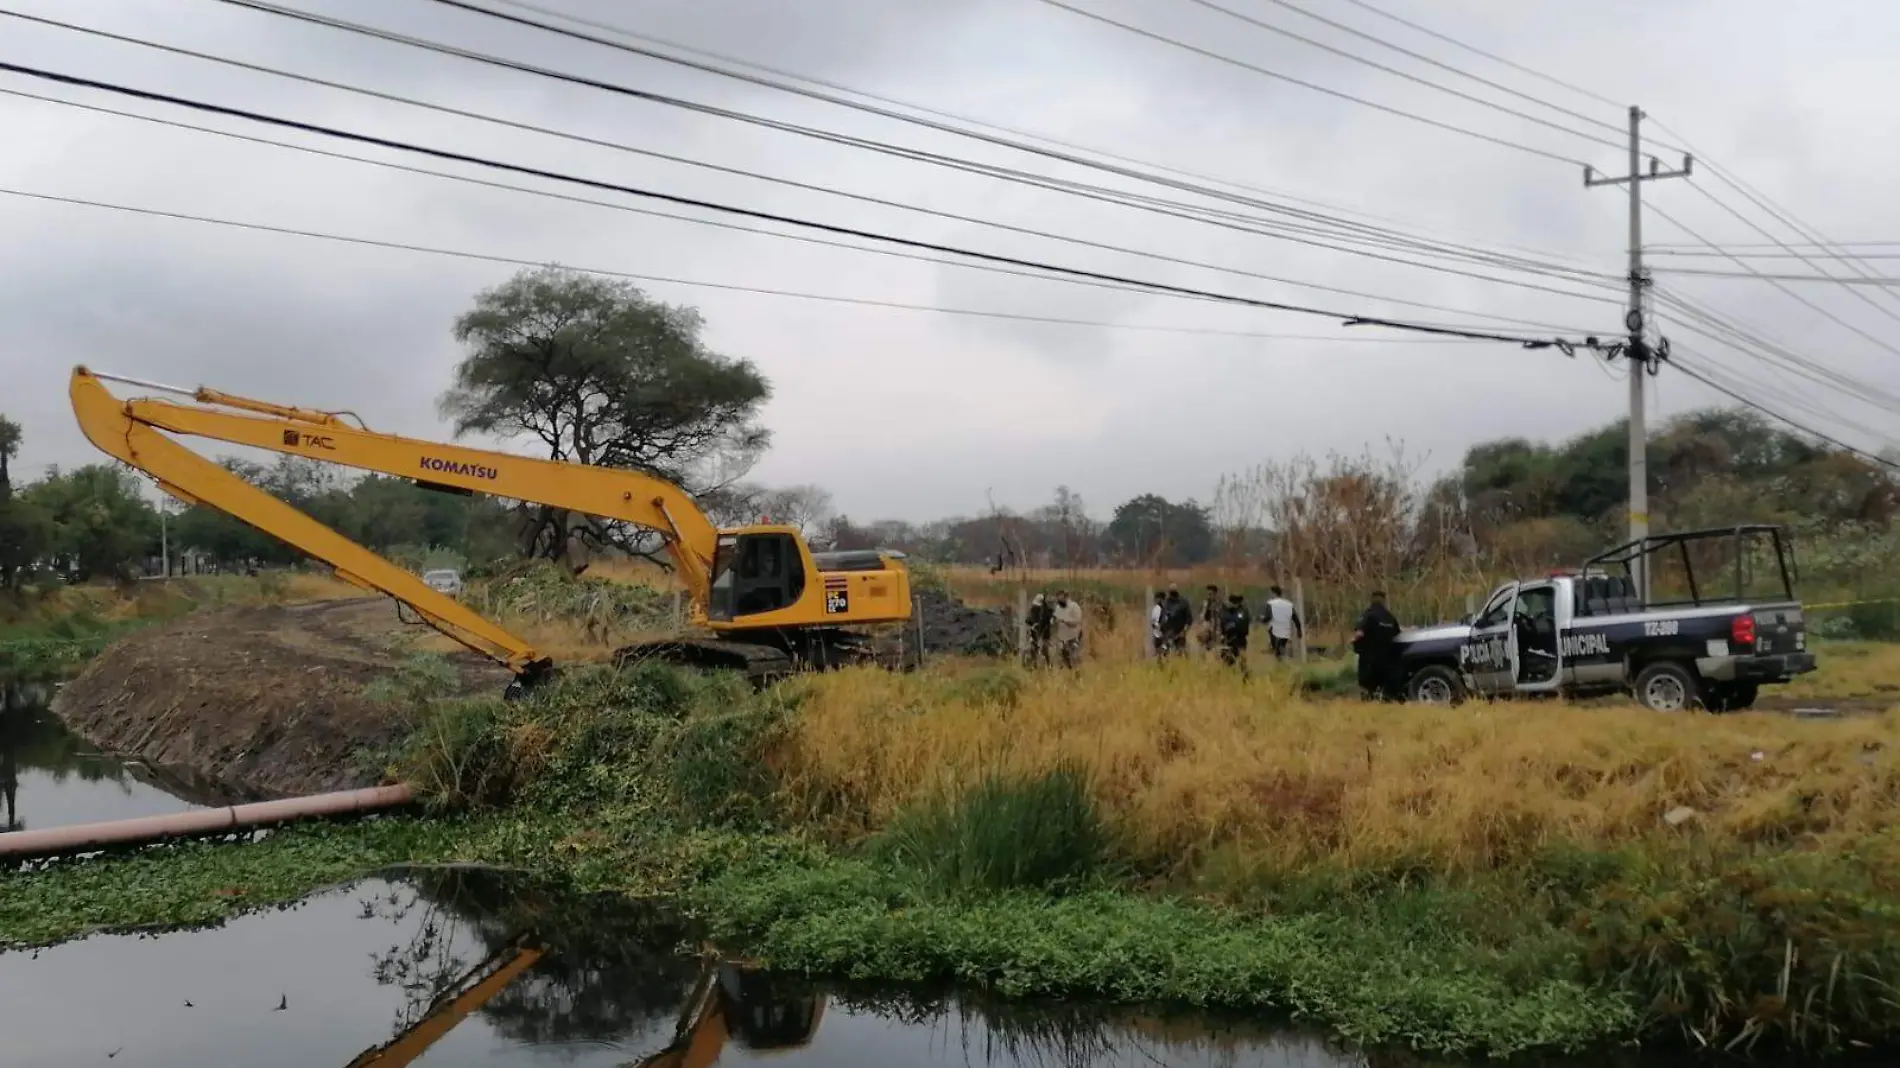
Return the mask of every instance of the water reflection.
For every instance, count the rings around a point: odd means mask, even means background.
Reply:
[[[0,821],[0,830],[11,831],[174,812],[217,800],[202,790],[103,754],[66,729],[48,709],[53,689],[49,684],[0,679]]]
[[[580,1067],[745,1065],[766,1058],[782,1068],[810,1065],[1078,1066],[1231,1065],[1235,1068],[1337,1068],[1375,1063],[1313,1039],[1196,1020],[1119,1015],[1072,1006],[996,1005],[979,1000],[821,987],[764,974],[702,952],[691,931],[662,912],[626,903],[537,894],[485,873],[450,870],[361,883],[280,910],[243,917],[217,929],[144,936],[101,936],[29,954],[0,954],[0,1001],[7,1025],[7,1062],[58,1067],[99,1064],[177,1066],[213,1064],[377,1068],[551,1064]]]

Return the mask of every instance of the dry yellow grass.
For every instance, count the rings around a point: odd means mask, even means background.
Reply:
[[[1013,684],[948,665],[910,678],[866,671],[814,678],[782,757],[789,801],[841,839],[884,826],[902,806],[971,784],[994,772],[1034,774],[1072,760],[1088,770],[1099,809],[1142,864],[1177,875],[1229,882],[1323,864],[1364,871],[1416,866],[1451,872],[1499,868],[1551,848],[1610,849],[1712,836],[1737,842],[1806,842],[1858,836],[1889,825],[1900,790],[1900,716],[1817,722],[1768,714],[1666,717],[1631,708],[1582,708],[1552,704],[1474,704],[1452,709],[1301,700],[1284,678],[1241,679],[1210,664],[1182,663],[1162,666],[1098,664],[1076,675],[1045,672]],[[1679,827],[1663,817],[1683,805],[1699,814]]]

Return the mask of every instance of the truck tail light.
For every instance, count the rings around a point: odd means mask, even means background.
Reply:
[[[1733,646],[1744,648],[1752,648],[1756,641],[1757,635],[1756,622],[1752,614],[1744,614],[1736,617],[1731,621],[1730,639]]]

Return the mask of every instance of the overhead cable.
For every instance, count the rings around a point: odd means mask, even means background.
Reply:
[[[1040,0],[1045,4],[1144,38],[1281,81],[1440,129],[1574,166],[1584,166],[1583,162],[1575,158],[1406,110],[1334,89],[1196,45],[1057,0]]]
[[[961,158],[764,117],[599,80],[259,0],[219,0],[227,4],[459,58],[816,139],[1155,213],[1344,253],[1526,289],[1580,297],[1573,291],[1414,261],[1277,233],[1259,227],[1286,226],[1251,218],[1252,227],[1197,206]],[[1313,213],[1065,155],[985,137],[980,139],[1212,198],[1228,200],[1282,214],[1313,218]],[[1585,277],[1607,293],[1616,288],[1607,277],[1557,265],[1505,262],[1494,254],[1473,257],[1452,245],[1450,250],[1398,236],[1425,254],[1467,259],[1572,281]],[[668,58],[649,50],[453,0],[435,2],[652,58]],[[866,109],[861,104],[783,86],[826,101]],[[1344,229],[1378,230],[1340,220],[1324,220]],[[933,129],[976,136],[954,128],[926,122]],[[915,118],[869,108],[872,112],[907,121]],[[1351,234],[1333,235],[1338,240],[1356,240]],[[703,64],[688,63],[696,69],[718,70]],[[697,166],[697,161],[661,156]],[[743,172],[772,182],[779,179]]]
[[[1618,144],[1598,135],[1585,132],[1413,74],[1227,7],[1210,0],[1187,0],[1193,4],[1255,27],[1362,64],[1406,80],[1544,127],[1613,147]],[[1573,111],[1558,108],[1584,121],[1620,133],[1617,125]],[[1302,14],[1310,13],[1282,0],[1269,0]],[[1336,27],[1351,30],[1342,24],[1317,16],[1311,16]],[[1494,83],[1487,83],[1511,93],[1517,92]],[[1407,52],[1413,56],[1437,64],[1434,60]]]
[[[1454,338],[1436,339],[1351,335],[1305,335],[1155,324],[1139,324],[915,303],[764,287],[610,269],[553,264],[587,275],[851,305],[1079,327],[1283,341],[1319,342],[1439,344],[1477,344],[1478,340]],[[0,187],[0,195],[67,205],[104,209],[150,217],[360,246],[531,268],[549,266],[552,262],[243,221],[4,187]]]
[[[1382,223],[1405,227],[1413,233],[1432,234],[1433,230],[1359,208],[1184,168],[1091,145],[996,122],[798,72],[640,31],[627,26],[576,14],[527,0],[490,0],[494,4],[539,15],[725,64],[822,88],[941,119],[1169,175]],[[1492,242],[1494,247],[1541,257],[1559,256],[1550,251]],[[678,58],[658,51],[640,54],[670,62]],[[730,71],[709,67],[695,68],[727,76]],[[791,87],[760,81],[769,87],[793,91]],[[914,121],[914,116],[888,116]],[[847,106],[849,101],[834,101]]]
[[[1418,23],[1386,11],[1365,0],[1346,0],[1359,8],[1469,52],[1605,104],[1620,107],[1628,106],[1594,91],[1563,80],[1542,70],[1522,64],[1472,45]]]
[[[334,138],[514,173],[833,234],[889,243],[897,246],[951,254],[989,262],[1135,286],[1156,292],[1202,297],[1236,305],[1332,318],[1346,325],[1376,326],[1422,333],[1513,343],[1535,348],[1573,349],[1578,342],[1558,338],[1528,339],[1487,332],[1458,330],[1174,285],[932,242],[591,178],[297,120],[245,109],[2,61],[0,70],[46,80]]]
[[[315,147],[18,90],[0,89],[0,93],[241,141],[512,192],[689,223],[880,255],[911,259],[971,269],[1096,286],[1107,285],[983,263],[971,263],[947,257],[928,256],[899,249],[876,248],[818,237],[687,215],[497,181]],[[1439,305],[1261,273],[1005,224],[918,208],[923,213],[1081,245],[1299,287],[1458,315],[1493,319],[1514,324],[1571,333],[1586,332],[1549,323]],[[894,202],[781,179],[791,186],[893,207],[904,207]],[[633,152],[644,150],[539,127],[526,127],[534,131]],[[706,164],[716,170],[748,176],[753,173]],[[522,125],[495,119],[512,127]],[[435,107],[418,101],[418,106]]]

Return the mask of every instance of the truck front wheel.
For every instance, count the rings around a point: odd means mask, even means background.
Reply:
[[[1409,678],[1406,688],[1406,695],[1409,701],[1422,704],[1449,706],[1460,703],[1465,697],[1464,687],[1456,672],[1448,667],[1440,665],[1430,665],[1419,670]]]
[[[1680,712],[1692,710],[1700,705],[1701,683],[1694,673],[1684,665],[1671,661],[1659,661],[1643,668],[1637,676],[1634,689],[1637,700],[1643,707],[1656,712]]]

